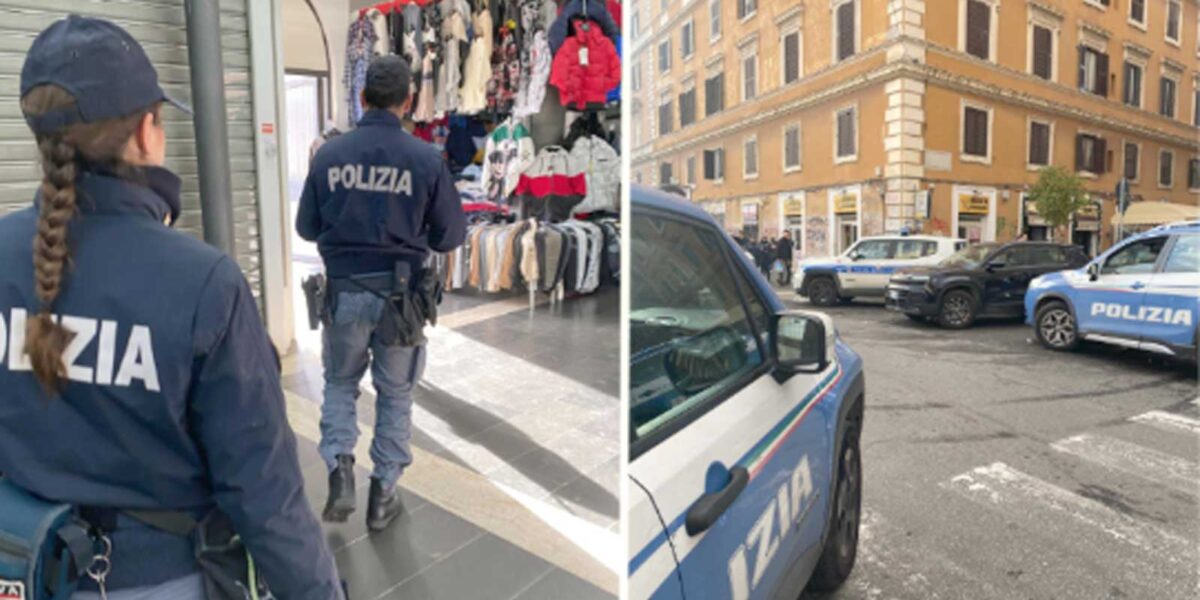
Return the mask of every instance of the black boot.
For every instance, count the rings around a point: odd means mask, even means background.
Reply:
[[[395,488],[389,493],[384,492],[382,483],[372,476],[368,501],[367,526],[372,531],[380,531],[386,528],[395,517],[399,516],[403,509],[397,489]]]
[[[337,467],[330,472],[329,479],[329,495],[323,514],[323,520],[327,522],[345,522],[355,509],[354,457],[350,455],[337,455]]]

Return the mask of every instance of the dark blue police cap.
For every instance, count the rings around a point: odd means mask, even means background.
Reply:
[[[156,71],[140,44],[122,28],[106,20],[71,15],[54,23],[39,34],[28,51],[21,73],[20,92],[22,97],[38,85],[51,84],[61,87],[76,99],[75,106],[52,110],[42,115],[25,117],[34,133],[49,133],[77,123],[89,123],[131,115],[163,100],[190,114],[190,108],[168,96],[159,86]]]

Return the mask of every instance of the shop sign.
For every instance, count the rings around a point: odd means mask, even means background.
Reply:
[[[744,226],[756,226],[758,223],[758,203],[746,203],[742,205],[742,217]]]
[[[931,192],[928,190],[918,190],[915,196],[915,212],[914,217],[919,220],[925,220],[929,218],[931,211]]]
[[[984,195],[970,194],[960,194],[958,198],[959,214],[981,214],[985,215],[989,213],[989,197]]]
[[[858,196],[855,194],[842,194],[835,197],[834,206],[834,212],[840,214],[853,213],[857,213],[858,209]]]
[[[1035,200],[1027,199],[1024,204],[1025,210],[1025,224],[1028,226],[1046,226],[1045,222],[1038,211]]]
[[[796,196],[790,196],[783,199],[783,211],[786,216],[798,216],[803,215],[804,209],[802,197]]]
[[[1100,217],[1100,205],[1093,203],[1080,208],[1075,214],[1076,221],[1099,221]]]

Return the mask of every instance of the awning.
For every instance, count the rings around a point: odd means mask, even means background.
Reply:
[[[1193,204],[1186,204],[1166,202],[1140,202],[1129,205],[1124,216],[1124,225],[1128,226],[1151,225],[1158,225],[1180,221],[1200,219],[1200,206]]]

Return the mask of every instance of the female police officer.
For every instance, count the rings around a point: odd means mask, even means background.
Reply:
[[[158,109],[167,98],[143,49],[127,32],[106,21],[70,16],[39,34],[29,51],[21,75],[21,107],[41,155],[43,180],[33,207],[0,220],[0,384],[0,471],[14,484],[46,499],[78,505],[103,518],[111,547],[111,570],[104,582],[109,597],[203,598],[190,541],[129,516],[137,511],[184,511],[198,518],[217,510],[229,518],[277,598],[340,599],[341,595],[331,554],[303,493],[294,437],[287,425],[277,359],[262,326],[251,291],[236,264],[226,256],[169,227],[180,213],[180,180],[162,167],[166,145]]]

